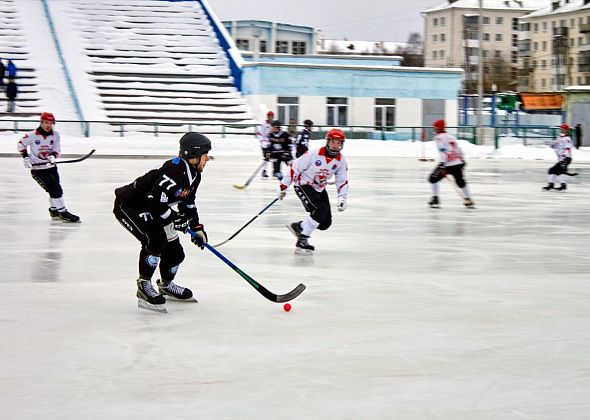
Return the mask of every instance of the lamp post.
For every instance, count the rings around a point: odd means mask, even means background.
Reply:
[[[482,131],[482,108],[483,86],[483,44],[482,46],[483,38],[483,0],[479,0],[478,19],[478,89],[477,114],[477,120],[476,125],[478,144],[483,144]]]

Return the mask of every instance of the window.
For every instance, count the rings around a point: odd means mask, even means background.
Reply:
[[[298,120],[299,102],[299,97],[287,97],[279,96],[277,99],[277,104],[278,118],[284,125],[293,123],[297,124]]]
[[[547,41],[542,41],[542,51],[546,51],[547,49]]]
[[[490,39],[490,34],[488,33],[484,33],[482,37],[482,40],[485,41],[489,41]]]
[[[503,23],[503,17],[496,17],[496,21],[495,19],[496,25],[502,25]]]
[[[483,50],[482,52],[482,56],[483,58],[487,58],[489,54],[488,50]]]
[[[306,53],[306,42],[302,41],[293,41],[292,44],[292,54],[297,55],[305,55]]]
[[[267,51],[267,41],[265,40],[259,40],[259,52],[264,53],[268,52]]]
[[[289,53],[289,42],[287,41],[276,41],[275,46],[276,53]]]
[[[485,25],[489,25],[490,23],[490,17],[486,17],[484,16],[482,20],[482,23]]]
[[[236,41],[236,45],[239,50],[249,51],[250,50],[249,45],[249,40],[247,39],[237,39]]]
[[[395,124],[395,117],[396,99],[376,98],[375,101],[375,118],[374,123],[376,128],[386,127],[385,130],[388,131],[392,131]]]
[[[542,70],[546,69],[547,65],[547,64],[546,60],[542,60],[541,63],[541,69],[544,69]]]
[[[332,126],[340,126],[340,127],[348,125],[347,116],[348,98],[328,97],[327,100],[327,125]]]
[[[541,79],[541,87],[544,88],[546,87],[546,79]]]
[[[512,64],[517,64],[518,62],[518,52],[516,51],[511,51],[511,60]]]
[[[440,35],[440,41],[443,42],[446,40],[446,36],[444,33]]]
[[[512,18],[512,30],[517,32],[519,24],[519,19],[517,18]],[[530,30],[530,26],[526,28],[528,29],[527,30],[527,31]],[[527,24],[527,26],[530,25],[530,24]]]
[[[432,57],[433,59],[437,59],[437,51],[433,51],[432,53]]]
[[[501,51],[499,50],[495,50],[494,53],[494,57],[497,58],[501,58]]]
[[[538,31],[538,27],[539,27],[538,23],[534,23],[533,25],[533,29],[534,33],[537,33]]]
[[[445,54],[444,50],[440,50],[439,53],[439,58],[443,59],[445,55]]]
[[[502,40],[502,34],[495,34],[495,41],[497,42],[501,42]]]
[[[433,42],[437,42],[438,38],[438,35],[434,34],[433,37]]]
[[[534,51],[538,51],[538,42],[534,42],[533,45],[533,49]]]
[[[547,22],[542,22],[542,31],[545,32],[547,31]]]
[[[512,47],[518,47],[518,35],[516,34],[512,34]]]
[[[439,19],[435,18],[433,20],[433,26],[438,26],[438,20]]]
[[[445,25],[445,17],[441,17],[440,20],[440,25],[443,26]]]

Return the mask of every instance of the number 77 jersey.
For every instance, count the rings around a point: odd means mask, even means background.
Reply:
[[[183,212],[188,218],[198,222],[198,215],[195,203],[196,191],[201,180],[201,174],[196,171],[194,167],[179,156],[167,161],[158,169],[154,169],[139,177],[132,183],[116,190],[116,195],[137,209],[143,209],[149,211],[154,219],[165,224],[170,222],[169,218],[172,213],[172,206],[178,205],[179,211]]]

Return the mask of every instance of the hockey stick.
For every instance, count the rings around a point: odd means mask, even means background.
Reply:
[[[279,295],[273,293],[264,287],[239,268],[218,251],[212,246],[204,242],[204,246],[229,266],[251,285],[263,296],[268,300],[279,303],[287,302],[299,296],[304,291],[306,287],[304,284],[300,284],[294,289],[287,294]],[[188,233],[195,237],[195,232],[188,230]]]
[[[456,186],[454,182],[449,179],[448,174],[444,176],[457,194],[461,199],[464,199],[464,197],[461,191],[460,192],[457,186]]]
[[[80,162],[87,159],[88,158],[93,155],[96,150],[97,149],[92,149],[87,155],[83,156],[80,158],[70,160],[60,161],[56,161],[55,164],[72,163]],[[36,166],[44,166],[49,164],[47,163],[37,163],[32,165]]]
[[[565,172],[566,175],[571,176],[576,176],[579,174],[576,172],[572,173],[568,172]]]
[[[218,247],[228,242],[235,237],[244,229],[263,213],[269,208],[276,203],[279,199],[280,198],[276,198],[272,201],[256,215],[251,219],[236,232],[227,239],[226,240],[215,245],[212,246],[217,247]]]
[[[261,163],[252,174],[245,183],[246,184],[242,185],[234,184],[233,187],[239,189],[243,189],[247,187],[252,181],[254,178],[260,171],[263,167],[265,163],[264,159]]]

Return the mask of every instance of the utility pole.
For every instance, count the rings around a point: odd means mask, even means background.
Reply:
[[[483,92],[483,19],[483,0],[479,0],[478,23],[478,89],[477,112],[477,119],[476,128],[478,144],[482,144],[483,140],[482,131],[482,114]]]

